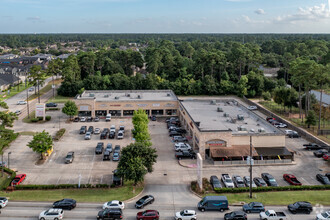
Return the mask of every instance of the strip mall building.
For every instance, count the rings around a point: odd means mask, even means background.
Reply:
[[[204,159],[209,158],[216,164],[235,164],[246,163],[245,161],[250,152],[250,140],[252,144],[252,153],[256,163],[276,163],[291,162],[293,159],[293,153],[287,150],[285,146],[285,134],[280,130],[271,125],[265,120],[246,108],[240,99],[229,99],[225,98],[217,99],[191,99],[179,100],[175,94],[170,90],[141,90],[119,91],[113,90],[103,91],[87,91],[75,97],[75,101],[77,105],[80,116],[105,117],[109,112],[114,117],[129,117],[133,115],[134,110],[143,109],[150,116],[154,115],[158,117],[179,116],[182,125],[187,131],[187,136],[196,151],[200,153]]]

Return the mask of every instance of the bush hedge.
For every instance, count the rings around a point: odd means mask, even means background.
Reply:
[[[1,135],[0,148],[0,153],[2,153],[4,148],[10,146],[8,145],[18,137],[19,133],[14,133],[14,131],[9,129],[5,129],[1,131]]]
[[[46,121],[50,121],[51,120],[51,116],[47,116],[45,117]]]
[[[330,190],[330,185],[304,185],[300,186],[288,186],[268,187],[262,187],[252,188],[253,193],[254,192],[261,192],[280,191],[294,191],[313,190]],[[238,193],[249,192],[249,187],[244,187],[242,188],[224,188],[213,190],[217,193]],[[209,191],[204,188],[202,191],[199,188],[196,181],[192,181],[194,182],[191,182],[191,189],[195,192],[200,194],[204,194],[206,192],[204,191]]]
[[[59,189],[78,189],[78,184],[61,184],[57,185],[19,185],[14,188],[17,190],[34,190]],[[94,185],[90,184],[82,184],[81,183],[80,188],[109,188],[110,186],[106,184],[98,184]]]
[[[57,141],[60,140],[60,139],[64,134],[66,130],[67,129],[63,128],[58,131],[57,132],[55,136],[54,138],[53,136],[53,140]]]
[[[32,122],[36,123],[37,122],[40,120],[37,118],[32,118],[31,121]]]
[[[3,182],[1,186],[0,186],[2,190],[5,190],[10,184],[16,175],[16,172],[12,170],[5,167],[4,168],[4,172],[5,172],[11,175],[10,176],[9,178],[8,178],[4,181]]]
[[[53,111],[60,110],[60,108],[47,108],[44,110],[49,111]]]

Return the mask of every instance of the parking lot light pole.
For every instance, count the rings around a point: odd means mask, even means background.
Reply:
[[[3,156],[3,152],[1,156],[2,156],[2,176],[1,174],[2,178],[4,174],[4,165]]]
[[[10,156],[11,152],[8,152],[8,169],[10,169]]]
[[[250,159],[249,161],[250,165],[249,169],[250,173],[250,182],[249,193],[249,197],[252,198],[252,136],[250,136]]]

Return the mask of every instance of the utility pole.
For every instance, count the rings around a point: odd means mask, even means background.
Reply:
[[[2,154],[2,176],[1,174],[2,178],[4,174],[4,166],[3,153]]]
[[[252,136],[250,136],[250,159],[249,161],[250,165],[249,169],[250,173],[250,182],[249,193],[249,197],[252,198]]]
[[[53,100],[55,97],[55,91],[54,78],[54,74],[52,74],[52,78],[53,84],[52,82],[53,96]]]
[[[29,111],[29,99],[28,90],[30,89],[26,88],[26,92],[27,98],[26,97],[27,101],[27,112],[28,120],[30,118]],[[26,71],[26,86],[27,84],[27,79],[28,81],[27,73]]]

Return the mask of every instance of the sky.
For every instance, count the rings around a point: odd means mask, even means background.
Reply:
[[[330,0],[0,0],[0,33],[330,33]]]

